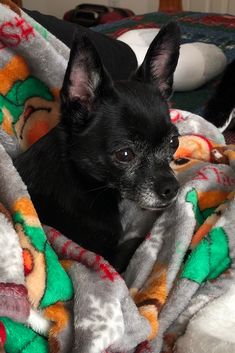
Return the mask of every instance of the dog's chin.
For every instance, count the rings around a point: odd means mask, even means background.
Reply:
[[[139,205],[142,209],[153,211],[163,211],[171,207],[175,202],[177,198],[175,196],[175,198],[168,202],[163,203],[157,202],[154,205],[153,203],[149,204],[144,203],[140,202]]]
[[[144,210],[155,211],[163,211],[169,208],[174,204],[177,199],[178,193],[175,197],[168,201],[164,201],[159,198],[155,196],[150,198],[145,195],[140,195],[140,197],[135,197],[138,195],[132,195],[123,192],[121,195],[122,199],[125,199],[133,202],[137,205],[142,209]]]
[[[152,206],[144,205],[140,204],[140,207],[145,210],[156,211],[162,211],[168,208],[172,205],[173,202],[169,203],[160,205]]]

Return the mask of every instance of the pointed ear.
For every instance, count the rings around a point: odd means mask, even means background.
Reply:
[[[178,26],[175,22],[171,22],[164,26],[163,26],[154,39],[149,48],[142,64],[137,71],[134,77],[139,80],[146,82],[151,83],[157,87],[160,91],[164,98],[168,99],[172,92],[173,76],[178,60],[179,55],[180,39],[180,30]]]
[[[90,110],[95,99],[103,94],[111,84],[111,80],[105,70],[102,64],[98,54],[94,46],[89,38],[83,34],[81,35],[78,30],[74,38],[73,44],[71,49],[70,56],[61,91],[61,97],[62,105],[64,104],[67,106],[72,103],[77,103],[87,109]]]

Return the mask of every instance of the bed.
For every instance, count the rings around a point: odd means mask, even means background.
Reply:
[[[206,43],[213,43],[223,50],[228,60],[228,63],[232,61],[235,57],[235,17],[231,15],[225,15],[209,13],[181,12],[156,12],[134,17],[129,19],[118,22],[95,27],[94,30],[116,38],[121,34],[131,29],[140,28],[147,28],[158,27],[171,20],[176,20],[180,26],[182,34],[182,43],[191,43],[199,41]],[[194,91],[188,92],[175,93],[172,99],[172,103],[174,107],[199,113],[202,113],[204,104],[211,95],[215,87],[217,79],[215,79],[202,87]]]

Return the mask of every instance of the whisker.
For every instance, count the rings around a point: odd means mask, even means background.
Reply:
[[[86,190],[86,193],[90,193],[91,192],[100,190],[104,189],[108,189],[108,187],[109,186],[105,185],[103,186],[102,186],[88,190],[87,192]]]

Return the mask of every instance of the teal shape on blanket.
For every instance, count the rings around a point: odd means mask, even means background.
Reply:
[[[196,190],[194,189],[193,189],[187,193],[186,197],[186,201],[191,203],[193,207],[193,209],[197,223],[198,226],[201,226],[207,218],[213,214],[216,209],[216,207],[213,207],[202,210],[200,210],[198,199],[198,195]]]
[[[46,339],[35,332],[30,328],[22,324],[16,322],[8,318],[0,318],[0,321],[3,323],[6,330],[6,341],[4,346],[6,353],[49,353],[48,341]]]
[[[17,121],[19,117],[22,113],[24,109],[24,106],[22,105],[18,105],[13,102],[9,100],[7,96],[5,97],[1,95],[0,96],[0,125],[3,121],[4,114],[3,109],[3,108],[7,109],[10,113],[13,118],[13,121]]]
[[[187,193],[186,197],[186,201],[191,203],[193,207],[193,212],[194,210],[195,217],[199,226],[203,224],[204,222],[204,218],[198,204],[198,195],[195,189],[193,189]]]
[[[28,226],[23,216],[20,212],[16,212],[13,216],[14,222],[22,225],[25,234],[29,237],[32,244],[38,252],[44,253],[45,258],[47,275],[46,276],[46,287],[44,295],[40,303],[40,308],[44,308],[57,302],[58,301],[66,301],[70,300],[73,296],[73,287],[72,282],[68,275],[61,265],[59,261],[57,256],[47,241],[44,231],[41,227],[36,227]]]
[[[57,256],[50,246],[47,241],[45,248],[45,255],[47,267],[47,279],[46,290],[44,295],[40,303],[40,308],[44,308],[59,301],[65,301],[70,300],[73,296],[73,286],[71,280],[59,262]]]
[[[213,214],[216,209],[215,207],[211,207],[213,208],[208,208],[202,211],[201,212],[202,216],[204,219],[204,220]]]
[[[229,255],[229,249],[228,238],[223,228],[217,227],[212,230],[198,245],[192,252],[189,256],[185,264],[181,274],[181,278],[186,278],[190,280],[194,281],[200,284],[207,280],[211,280],[217,277],[227,269],[231,266],[231,259]]]
[[[231,266],[231,259],[229,253],[229,247],[228,238],[226,234],[223,229],[224,228],[214,228],[210,233],[211,244],[210,247],[210,255],[212,260],[210,266],[210,273],[207,279],[213,279],[217,277],[228,268]]]
[[[48,40],[48,31],[43,26],[38,23],[34,21],[31,21],[31,23],[34,28],[44,39]]]
[[[209,264],[209,245],[207,240],[206,239],[202,239],[202,240],[198,245],[192,252],[187,260],[182,273],[180,277],[185,278],[201,283],[206,279],[210,271]]]
[[[12,117],[14,123],[16,123],[20,116],[24,112],[25,102],[29,99],[35,97],[40,97],[46,99],[44,100],[52,101],[54,98],[49,89],[44,83],[35,77],[29,76],[26,80],[22,81],[18,81],[14,83],[14,84],[9,91],[5,96],[0,93],[0,125],[3,121],[3,108],[6,108],[10,113]]]
[[[27,225],[27,224],[24,218],[20,212],[15,212],[13,215],[13,219],[14,223],[16,223],[21,224],[23,228],[26,235],[30,238],[32,243],[36,250],[40,251],[38,252],[43,252],[45,247],[46,240],[47,240],[44,232],[42,228],[40,227],[35,227]]]

